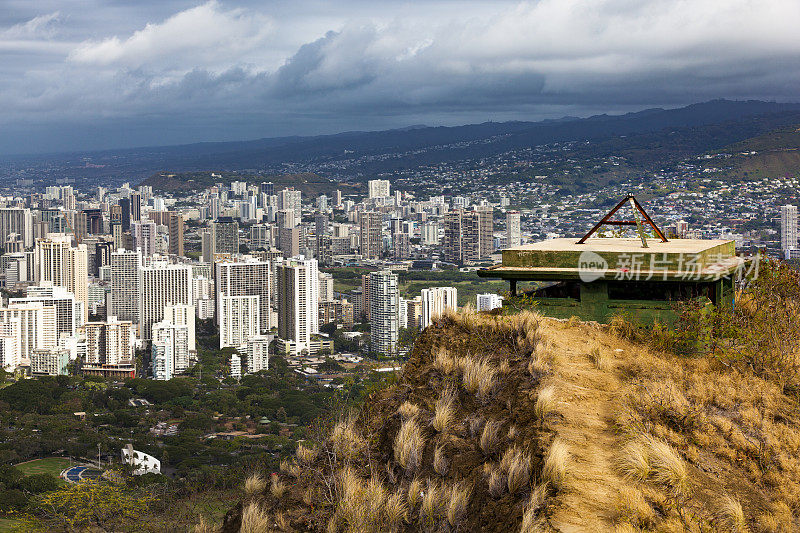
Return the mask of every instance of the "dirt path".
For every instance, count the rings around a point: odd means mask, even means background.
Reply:
[[[597,532],[614,530],[610,514],[614,508],[618,489],[624,483],[613,467],[613,453],[617,446],[614,428],[614,414],[619,407],[619,395],[622,385],[617,374],[614,347],[598,343],[607,363],[604,369],[597,369],[589,357],[596,332],[585,326],[564,328],[563,323],[545,321],[543,328],[546,337],[554,347],[554,351],[562,360],[555,366],[553,375],[545,381],[544,386],[555,386],[558,413],[563,416],[553,418],[550,425],[567,445],[572,456],[568,489],[559,494],[550,523],[560,532]]]

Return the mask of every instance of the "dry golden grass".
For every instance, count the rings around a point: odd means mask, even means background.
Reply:
[[[264,533],[270,530],[270,523],[268,514],[255,502],[251,502],[243,508],[241,522],[240,533]]]
[[[461,364],[463,371],[463,376],[462,378],[465,389],[469,392],[475,394],[480,400],[487,400],[495,390],[497,371],[486,359],[476,360],[472,358],[462,358]]]
[[[245,479],[244,486],[244,490],[246,495],[251,496],[257,494],[263,493],[267,486],[267,482],[261,474],[256,472],[252,474]]]
[[[421,502],[423,489],[423,481],[419,478],[414,478],[410,483],[408,487],[407,496],[407,500],[409,507],[409,511],[412,513]]]
[[[410,419],[403,422],[399,431],[395,438],[393,449],[395,461],[405,470],[407,474],[412,474],[418,470],[420,466],[425,445],[425,438],[419,425],[414,419]]]
[[[499,468],[495,468],[490,471],[487,482],[488,482],[488,491],[491,496],[495,498],[498,498],[504,494],[507,487],[507,479],[505,473]]]
[[[304,464],[310,464],[316,459],[318,452],[316,448],[306,447],[301,444],[298,447],[296,451],[296,455],[299,461]]]
[[[538,394],[536,402],[534,406],[534,415],[540,420],[544,420],[547,416],[555,411],[557,403],[555,395],[557,390],[552,386],[548,386],[541,389]]]
[[[271,477],[270,490],[271,494],[276,498],[281,498],[286,491],[286,487],[283,483],[279,478],[278,474],[273,474]]]
[[[454,405],[456,394],[454,390],[449,388],[442,391],[438,399],[435,404],[435,411],[432,421],[432,425],[437,432],[446,433],[452,430],[455,420],[456,411]]]
[[[470,417],[467,421],[467,425],[469,432],[470,437],[474,439],[479,437],[481,432],[483,429],[485,422],[482,418],[478,417]]]
[[[716,525],[726,531],[732,533],[748,533],[749,531],[742,506],[737,499],[730,496],[725,496],[719,503],[715,514],[716,521]]]
[[[387,523],[390,531],[396,531],[403,520],[407,519],[409,512],[409,508],[405,501],[402,492],[396,492],[387,497],[385,506]]]
[[[421,410],[419,406],[408,401],[404,401],[397,410],[403,420],[407,420],[414,417],[418,416]]]
[[[365,451],[367,444],[365,440],[357,430],[354,416],[351,415],[338,421],[333,430],[331,436],[332,448],[337,457],[347,460],[352,460],[361,455]]]
[[[422,497],[422,501],[420,513],[421,521],[428,527],[433,527],[440,515],[443,507],[442,492],[440,486],[436,483],[429,480],[427,486]]]
[[[670,489],[677,496],[686,496],[690,489],[690,484],[688,470],[685,462],[668,443],[660,439],[647,435],[643,435],[625,444],[620,451],[618,462],[619,469],[626,478],[638,481],[650,480]]]
[[[487,456],[492,455],[496,451],[500,441],[499,436],[502,423],[498,421],[487,421],[484,426],[481,435],[479,444],[482,451]]]
[[[443,347],[440,347],[437,351],[434,360],[434,368],[443,374],[448,375],[454,374],[459,370],[458,361],[456,357],[450,351]]]
[[[515,494],[527,487],[530,479],[531,471],[530,459],[519,449],[515,447],[507,450],[501,461],[501,465],[506,462],[508,467],[503,469],[507,472],[507,483],[509,494]]]
[[[289,523],[284,512],[279,511],[275,513],[274,520],[275,524],[279,530],[283,531],[287,531],[289,528]]]
[[[589,352],[588,356],[593,365],[599,370],[605,370],[609,368],[610,362],[608,355],[601,347],[597,342],[591,348]]]
[[[449,465],[449,461],[447,458],[446,453],[443,446],[437,446],[434,453],[433,466],[435,472],[441,476],[446,476],[448,471]]]
[[[466,513],[471,494],[470,489],[459,484],[454,484],[447,489],[445,493],[446,513],[447,522],[454,528],[458,528]]]
[[[542,477],[544,481],[548,483],[557,491],[563,490],[566,486],[567,479],[570,460],[570,455],[567,444],[559,439],[555,439],[552,444],[546,455],[542,472]]]
[[[656,513],[650,505],[645,499],[641,491],[637,487],[624,486],[620,488],[616,508],[616,521],[619,523],[628,523],[639,528],[651,528],[655,524],[656,518]]]
[[[542,533],[549,530],[540,514],[545,505],[547,490],[547,485],[538,485],[531,493],[528,501],[525,506],[520,529],[520,533]]]

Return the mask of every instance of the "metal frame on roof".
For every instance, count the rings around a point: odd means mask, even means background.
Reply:
[[[601,227],[604,225],[625,226],[636,226],[638,232],[642,242],[642,247],[648,247],[644,231],[642,218],[644,218],[644,222],[651,227],[662,242],[669,242],[665,236],[634,196],[629,194],[622,200],[610,211],[585,235],[575,244],[582,244]],[[611,218],[626,202],[630,205],[634,214],[635,220],[611,220]]]

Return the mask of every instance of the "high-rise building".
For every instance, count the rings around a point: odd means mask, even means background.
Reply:
[[[262,182],[260,185],[259,191],[261,194],[265,194],[268,196],[273,196],[274,194],[274,186],[273,182]]]
[[[399,303],[398,280],[397,275],[387,270],[373,272],[369,274],[370,335],[371,349],[376,352],[385,355],[395,354],[397,350],[397,343],[399,330],[398,317],[399,319],[398,308]]]
[[[22,339],[21,332],[21,319],[10,317],[5,320],[0,322],[0,369],[13,370],[21,364],[21,350],[20,343]]]
[[[157,351],[162,352],[169,358],[162,363],[154,365],[154,378],[155,376],[155,368],[162,367],[165,375],[168,372],[170,376],[185,372],[189,367],[189,327],[186,325],[175,324],[166,320],[152,325],[152,343],[153,355],[157,355]],[[171,379],[171,377],[166,377],[165,379]],[[158,345],[159,349],[155,350]]]
[[[236,261],[222,262],[216,264],[215,273],[215,285],[217,296],[218,316],[221,316],[221,305],[223,297],[232,296],[259,296],[259,323],[257,333],[269,331],[275,325],[271,323],[271,265],[269,261],[262,261],[250,256],[245,256]]]
[[[334,282],[333,277],[330,273],[320,272],[319,275],[319,294],[320,292],[319,301],[329,301],[333,300],[334,296]]]
[[[259,335],[253,336],[247,339],[246,358],[247,373],[252,374],[269,368],[269,348],[270,344],[274,339],[274,335]]]
[[[435,319],[449,309],[453,311],[457,309],[457,289],[454,287],[434,287],[427,289],[422,289],[421,293],[422,311],[420,328],[423,329],[432,324]]]
[[[377,180],[368,180],[368,196],[370,199],[377,198],[385,198],[390,196],[390,182],[387,180],[375,179]]]
[[[139,251],[119,250],[111,254],[111,287],[107,315],[116,317],[122,321],[130,321],[134,324],[139,324],[139,272],[142,266],[142,257]]]
[[[444,246],[443,255],[445,261],[456,263],[474,262],[488,259],[493,251],[493,212],[491,207],[478,206],[472,211],[465,211],[458,209],[446,213],[444,217]]]
[[[35,376],[49,376],[68,375],[68,366],[70,359],[70,353],[67,349],[57,348],[41,350],[37,349],[32,351],[30,359],[30,366],[31,374]]]
[[[273,226],[269,224],[253,224],[250,229],[250,250],[266,249],[272,246],[273,242],[272,233]]]
[[[521,242],[520,211],[506,211],[506,231],[507,235],[506,237],[507,247],[515,247],[520,246]]]
[[[130,201],[130,218],[129,223],[132,224],[141,220],[141,203],[142,205],[141,195],[138,193],[132,192],[129,197]]]
[[[233,255],[239,253],[239,226],[237,221],[230,217],[221,217],[212,223],[212,241],[213,245],[212,258],[214,254],[229,254]]]
[[[294,210],[295,216],[298,220],[302,218],[301,197],[301,191],[297,190],[291,187],[281,190],[278,196],[278,208],[281,210]]]
[[[173,212],[169,212],[168,224],[167,224],[169,231],[169,254],[180,256],[184,256],[184,219],[182,214]]]
[[[491,293],[486,293],[482,294],[477,294],[477,311],[481,312],[490,311],[494,309],[498,308],[502,306],[502,297],[497,294]]]
[[[439,235],[439,224],[434,222],[427,222],[422,225],[421,230],[421,244],[427,246],[438,246],[440,242]]]
[[[463,258],[462,249],[462,210],[454,210],[446,213],[443,220],[444,227],[443,258],[445,261],[458,264],[462,263]]]
[[[55,308],[56,330],[57,341],[63,337],[72,337],[76,335],[77,328],[84,323],[83,303],[76,300],[73,294],[63,287],[57,287],[47,282],[43,282],[41,286],[28,286],[25,298],[13,298],[9,299],[10,306],[40,301],[43,305]]]
[[[797,206],[791,205],[785,205],[780,207],[781,221],[781,248],[785,254],[787,250],[798,248],[798,215]]]
[[[342,204],[342,194],[341,190],[337,189],[334,194],[334,198],[335,206],[338,208],[340,208]]]
[[[276,276],[278,292],[278,332],[281,339],[293,341],[298,353],[308,350],[312,335],[319,332],[318,312],[319,290],[319,279],[318,264],[315,259],[305,259],[301,257],[276,262]]]
[[[156,243],[157,225],[153,222],[134,222],[131,226],[131,231],[134,241],[134,247],[140,250],[143,257],[150,257],[155,253]]]
[[[88,261],[87,248],[85,244],[81,244],[76,247],[71,246],[71,236],[64,234],[48,234],[46,238],[37,240],[35,250],[35,262],[36,268],[35,275],[37,283],[46,282],[51,282],[53,286],[63,287],[75,295],[76,299],[83,303],[84,315],[84,320],[88,319]]]
[[[29,209],[21,208],[0,208],[0,243],[6,243],[10,234],[16,234],[20,236],[25,248],[30,248],[34,245],[33,224],[33,218]]]
[[[227,347],[239,348],[245,346],[248,338],[259,334],[260,312],[259,296],[251,295],[247,296],[223,296],[219,298],[219,343],[220,349]]]
[[[147,341],[151,339],[151,333],[152,325],[163,320],[167,306],[173,304],[187,304],[193,306],[191,281],[192,277],[191,267],[187,265],[172,265],[160,260],[153,260],[149,266],[139,268],[139,318],[140,338]]]
[[[172,351],[173,349],[173,343],[168,340],[163,341],[159,340],[153,340],[151,348],[151,365],[153,377],[156,380],[167,381],[173,378],[173,367],[174,359]]]
[[[195,312],[194,306],[186,304],[168,304],[164,310],[164,317],[161,323],[165,323],[187,328],[187,350],[190,355],[196,353]]]
[[[360,250],[363,259],[380,259],[382,248],[382,238],[381,234],[382,224],[382,220],[381,213],[373,211],[360,212],[359,218],[360,236]]]
[[[230,371],[230,375],[237,380],[241,378],[241,358],[238,354],[234,353],[230,355],[229,365]]]
[[[82,327],[84,336],[86,340],[86,352],[82,372],[90,374],[113,375],[127,375],[132,376],[134,372],[134,325],[128,321],[119,321],[114,317],[110,317],[104,322],[88,322]]]
[[[33,349],[46,349],[55,348],[58,343],[56,324],[56,311],[54,307],[45,305],[40,302],[17,302],[12,304],[7,308],[0,309],[0,323],[10,323],[16,320],[19,322],[19,335],[18,339],[19,359],[27,361]]]
[[[401,260],[409,258],[411,253],[410,240],[409,235],[406,233],[397,232],[399,233],[393,233],[392,238],[393,257],[398,260]]]
[[[296,212],[290,209],[283,209],[276,212],[276,221],[278,236],[277,248],[282,251],[284,256],[289,257],[293,257],[300,254],[300,228],[297,222],[298,218]]]

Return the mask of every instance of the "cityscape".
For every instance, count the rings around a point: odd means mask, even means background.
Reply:
[[[0,532],[227,533],[549,533],[604,532],[779,533],[800,531],[800,99],[796,1],[514,0],[363,2],[209,0],[176,2],[0,0],[0,345]]]

